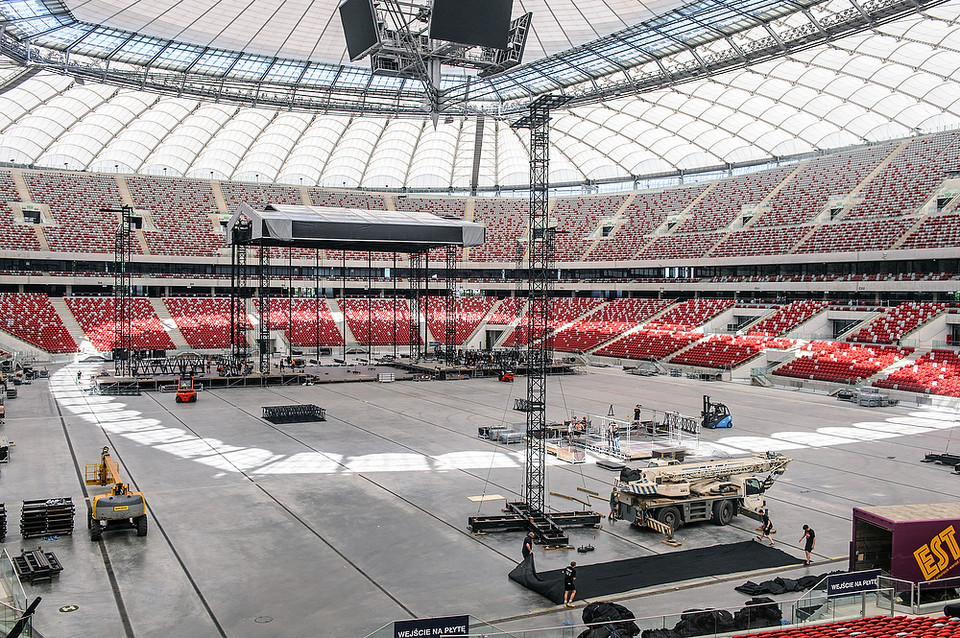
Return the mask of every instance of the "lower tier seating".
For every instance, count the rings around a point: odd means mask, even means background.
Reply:
[[[0,329],[9,333],[16,337],[51,353],[76,352],[78,348],[46,294],[40,293],[0,293]]]
[[[935,349],[930,352],[917,358],[912,364],[908,363],[883,379],[875,381],[873,385],[878,387],[920,393],[960,397],[960,355],[954,351]]]
[[[911,353],[914,349],[885,346],[862,346],[839,342],[812,341],[801,349],[810,352],[810,356],[801,356],[775,369],[773,375],[838,383],[858,383],[872,376]]]

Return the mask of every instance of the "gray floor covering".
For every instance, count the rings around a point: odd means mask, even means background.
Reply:
[[[177,405],[169,393],[117,398],[90,396],[76,387],[76,370],[82,367],[88,380],[96,367],[79,363],[20,389],[20,397],[10,401],[0,433],[16,444],[0,478],[0,497],[10,516],[5,548],[11,555],[38,545],[57,554],[65,569],[51,584],[25,585],[28,597],[43,596],[35,624],[45,637],[183,637],[364,636],[393,620],[466,613],[511,630],[555,625],[580,618],[580,610],[555,606],[506,578],[519,559],[521,534],[471,535],[465,527],[468,515],[498,513],[502,500],[478,504],[467,497],[498,494],[515,500],[522,484],[522,445],[503,446],[477,439],[477,426],[522,423],[525,415],[511,410],[514,397],[524,395],[524,377],[509,385],[492,378],[450,381],[341,384],[203,392],[197,404]],[[960,481],[947,467],[920,464],[924,452],[949,450],[956,417],[903,406],[885,409],[860,408],[820,395],[665,377],[634,377],[614,368],[588,368],[585,374],[550,379],[547,418],[559,420],[571,412],[629,416],[635,403],[697,415],[704,392],[729,405],[735,416],[734,430],[704,432],[704,445],[728,452],[776,449],[795,459],[767,496],[778,533],[777,546],[800,558],[800,525],[811,524],[819,533],[814,565],[766,572],[795,575],[844,567],[850,536],[852,506],[958,500]],[[572,545],[593,544],[594,552],[537,552],[538,569],[558,569],[570,561],[596,563],[748,540],[756,523],[739,517],[729,527],[695,524],[678,530],[679,549],[665,546],[657,534],[620,522],[594,530],[571,530]],[[124,477],[147,496],[150,520],[148,537],[116,532],[93,544],[86,533],[82,465],[96,462],[102,445],[112,447]],[[756,574],[735,574],[616,597],[639,617],[673,613],[692,606],[737,606],[745,599],[732,588]],[[77,504],[76,533],[49,541],[18,537],[19,501],[70,495]],[[586,465],[549,463],[548,491],[584,498],[595,490],[594,507],[603,514],[614,474],[595,465],[593,455]],[[327,409],[327,422],[274,426],[258,418],[262,405],[314,403]],[[574,502],[555,495],[549,505],[568,510]]]

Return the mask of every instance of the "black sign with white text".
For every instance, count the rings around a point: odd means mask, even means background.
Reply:
[[[873,591],[879,589],[879,584],[880,570],[868,570],[856,572],[829,576],[827,582],[827,596],[836,596],[845,595],[867,591]]]
[[[394,638],[421,638],[465,635],[469,635],[469,615],[408,620],[394,622]]]

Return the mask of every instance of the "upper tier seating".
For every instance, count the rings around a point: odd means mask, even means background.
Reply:
[[[115,315],[116,301],[114,297],[65,297],[65,302],[90,341],[98,351],[111,351],[115,346]],[[156,349],[171,350],[176,348],[162,325],[150,300],[142,297],[133,297],[128,300],[131,323],[132,345],[133,349]]]
[[[946,171],[954,171],[960,163],[960,135],[957,130],[928,136],[914,138],[882,169],[873,178],[862,192],[863,199],[847,213],[846,219],[855,219],[867,217],[897,217],[910,214],[932,195],[941,181]]]
[[[156,230],[143,232],[151,253],[175,256],[216,256],[219,249],[226,247],[224,235],[217,233],[210,215],[217,213],[217,205],[209,182],[194,180],[149,178],[129,176],[125,180],[136,209],[149,211]]]
[[[386,210],[386,204],[384,196],[371,193],[339,191],[332,191],[314,187],[309,187],[308,192],[312,205],[323,207],[338,207],[362,210]]]
[[[455,298],[455,329],[454,344],[459,347],[469,338],[490,311],[496,301],[494,297],[465,296]],[[445,345],[446,337],[446,299],[439,297],[428,297],[427,302],[427,320],[429,331],[435,341]]]
[[[546,334],[550,334],[565,324],[573,321],[585,313],[589,312],[603,302],[599,299],[589,298],[555,298],[550,302],[549,315],[546,326]],[[528,303],[525,313],[514,330],[503,343],[503,347],[512,347],[518,345],[526,345],[528,341],[527,313],[531,309]]]
[[[728,369],[742,365],[762,353],[765,348],[786,349],[792,347],[797,343],[793,340],[763,337],[759,336],[743,336],[721,335],[717,334],[698,342],[688,349],[676,355],[669,360],[670,363],[722,369]]]
[[[955,210],[950,214],[933,216],[925,219],[905,240],[899,248],[906,249],[940,248],[960,246],[960,219]]]
[[[837,383],[859,383],[913,352],[913,348],[898,348],[887,346],[857,346],[843,342],[813,341],[802,347],[802,350],[811,352],[811,356],[801,356],[775,369],[772,374],[803,379],[812,379]]]
[[[603,356],[641,360],[657,360],[662,359],[680,350],[704,335],[696,333],[675,332],[641,329],[597,350],[593,354]]]
[[[847,196],[887,156],[897,147],[896,141],[825,156],[805,162],[798,172],[785,182],[777,193],[769,200],[770,210],[764,213],[754,224],[754,228],[771,226],[800,225],[808,223],[821,211],[831,198]]]
[[[725,179],[718,182],[698,201],[689,209],[686,217],[675,231],[682,233],[714,231],[726,228],[741,212],[744,205],[759,203],[763,199],[792,171],[792,167],[785,166],[758,172],[745,174]]]
[[[905,335],[937,314],[947,308],[947,304],[941,303],[926,303],[906,302],[888,310],[852,335],[847,338],[848,341],[870,343],[892,344],[899,341]]]
[[[829,302],[816,300],[803,300],[793,302],[780,308],[774,315],[759,322],[747,331],[747,335],[770,336],[777,336],[785,334],[829,306]]]
[[[604,304],[598,309],[570,325],[561,328],[553,337],[553,346],[556,351],[585,352],[633,328],[673,303],[674,299],[654,299],[622,298]]]
[[[726,237],[725,233],[719,232],[709,233],[673,235],[659,235],[636,256],[637,259],[674,259],[697,258],[704,255],[720,241]]]
[[[459,197],[433,197],[401,196],[394,198],[395,209],[399,211],[424,212],[440,216],[451,216],[460,219],[465,219],[467,199]]]
[[[819,253],[882,250],[887,249],[902,236],[916,220],[908,219],[887,219],[880,223],[873,221],[846,222],[821,225],[796,249],[795,253]]]
[[[600,240],[598,244],[586,257],[587,261],[615,260],[629,260],[649,241],[647,235],[657,229],[670,215],[679,214],[705,189],[707,185],[698,184],[691,186],[685,186],[654,192],[637,192],[633,199],[624,209],[622,216],[623,223],[608,237]]]
[[[40,293],[0,293],[0,328],[20,339],[52,353],[76,352],[78,348],[46,294]]]
[[[518,240],[526,231],[529,214],[529,202],[519,199],[493,198],[477,198],[475,202],[474,221],[485,226],[486,230],[485,244],[469,249],[470,261],[499,262],[516,262],[518,255]],[[523,241],[519,246],[521,258],[528,244]]]
[[[294,346],[301,347],[330,346],[343,345],[343,340],[340,328],[335,322],[324,299],[294,297],[291,305],[289,298],[270,298],[269,326],[271,330],[283,330],[286,337]],[[253,298],[254,307],[263,320],[259,298]]]
[[[379,346],[396,344],[409,346],[411,317],[409,305],[405,299],[384,299],[346,298],[339,303],[345,314],[348,326],[357,344]]]
[[[255,184],[225,181],[220,183],[221,191],[227,206],[228,211],[233,211],[243,202],[254,208],[261,208],[268,204],[279,204],[302,205],[299,187],[277,184]]]
[[[935,349],[917,358],[912,364],[908,363],[897,369],[885,378],[873,382],[874,386],[890,389],[921,393],[960,397],[960,354],[949,350]]]
[[[55,252],[104,253],[113,255],[115,248],[115,234],[120,218],[117,213],[100,212],[106,208],[118,208],[122,202],[121,195],[114,176],[99,174],[49,171],[45,172],[24,171],[23,176],[34,201],[49,205],[51,215],[56,225],[43,228],[49,249]],[[133,253],[142,253],[139,241],[132,241]]]
[[[753,255],[787,254],[795,246],[809,229],[802,227],[791,227],[759,228],[754,227],[733,232],[710,253],[709,257],[733,257]]]
[[[0,171],[0,250],[30,250],[37,251],[41,249],[36,230],[33,224],[15,224],[13,212],[6,202],[16,202],[20,200],[18,191],[10,173],[5,171]]]
[[[720,299],[697,299],[688,300],[679,304],[656,319],[647,323],[644,327],[652,330],[656,329],[663,330],[690,331],[700,326],[736,303],[732,300]]]
[[[593,233],[597,230],[601,218],[612,218],[626,199],[626,195],[610,195],[608,196],[591,196],[560,198],[555,200],[550,217],[556,220],[558,232],[555,237],[555,259],[560,262],[581,260],[594,241]]]
[[[163,299],[163,303],[185,339],[191,348],[203,349],[218,348],[227,348],[231,346],[230,332],[231,328],[231,299],[227,297],[168,297]],[[249,331],[252,327],[244,311],[242,319],[245,327]],[[247,338],[244,343],[250,343]]]

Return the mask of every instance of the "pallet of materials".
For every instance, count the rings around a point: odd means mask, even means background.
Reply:
[[[13,557],[14,566],[21,581],[25,580],[32,584],[39,582],[49,582],[53,576],[58,576],[63,569],[61,564],[53,552],[45,552],[39,547],[35,550],[24,549],[19,557]]]
[[[72,535],[73,528],[75,508],[71,497],[41,500],[23,501],[20,524],[22,538],[42,536],[65,535]]]

